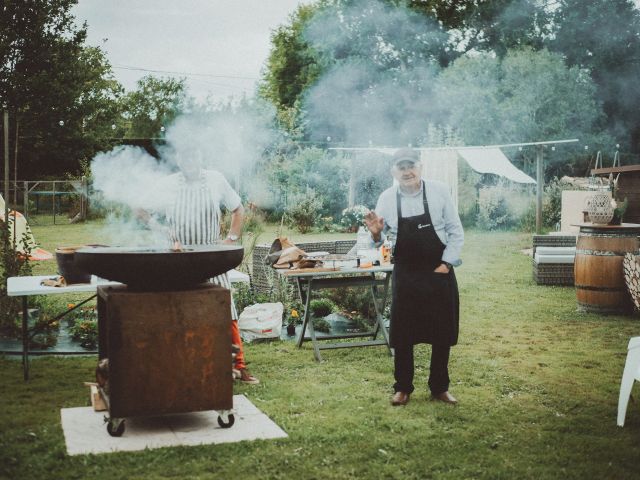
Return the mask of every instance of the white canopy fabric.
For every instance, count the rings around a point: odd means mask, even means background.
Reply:
[[[442,152],[447,152],[455,151],[466,160],[470,167],[475,171],[479,173],[489,173],[499,175],[518,183],[536,184],[535,180],[514,166],[511,162],[498,147],[464,147],[460,148],[450,147],[447,148],[438,147],[434,148],[418,148],[421,152],[422,159],[425,166],[428,159],[436,159],[443,160],[439,154]],[[392,156],[399,148],[377,147],[371,147],[369,148],[334,148],[337,150],[347,150],[362,151],[375,150]],[[452,156],[446,156],[447,160],[451,160]],[[441,180],[446,182],[446,178]],[[436,173],[432,170],[431,174]],[[437,174],[436,178],[440,179]]]
[[[457,150],[460,155],[464,158],[472,169],[479,173],[489,173],[499,175],[519,183],[523,183],[536,184],[535,180],[520,170],[515,167],[499,148],[462,148]]]
[[[423,170],[422,174],[424,179],[438,180],[448,185],[450,193],[457,210],[458,207],[458,169],[457,152],[454,150],[429,151],[421,150],[421,158],[423,165]]]

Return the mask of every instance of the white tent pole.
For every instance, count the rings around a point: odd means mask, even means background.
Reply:
[[[356,191],[355,182],[355,158],[357,154],[355,153],[352,155],[350,155],[350,169],[349,186],[348,203],[348,207],[353,207],[355,204],[355,195]]]
[[[542,226],[542,210],[543,190],[544,182],[543,149],[543,145],[538,145],[536,149],[536,184],[537,182],[536,191],[536,233],[540,235]]]
[[[3,114],[4,150],[4,188],[5,208],[5,212],[3,214],[8,223],[9,197],[9,182],[10,178],[9,171],[9,114],[8,109],[5,108]]]

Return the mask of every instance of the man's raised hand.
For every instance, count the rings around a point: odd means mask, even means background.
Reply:
[[[373,237],[376,242],[380,239],[380,234],[383,229],[384,225],[384,221],[383,217],[378,216],[375,212],[370,210],[365,214],[364,219],[366,225]]]

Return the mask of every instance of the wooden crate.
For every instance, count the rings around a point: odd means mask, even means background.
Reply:
[[[154,415],[209,410],[232,409],[233,388],[231,346],[230,291],[219,286],[208,284],[183,291],[139,292],[128,290],[126,286],[110,287],[98,287],[99,345],[99,358],[109,358],[110,416],[122,418],[131,416]]]

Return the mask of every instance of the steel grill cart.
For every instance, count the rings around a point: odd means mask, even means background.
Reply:
[[[219,413],[218,424],[225,429],[233,424],[233,386],[231,352],[230,307],[230,291],[209,283],[185,288],[166,291],[140,291],[124,286],[98,287],[99,359],[108,359],[108,383],[101,390],[107,402],[108,409],[107,430],[111,436],[120,436],[124,431],[126,417],[148,416],[209,410],[215,410]]]

